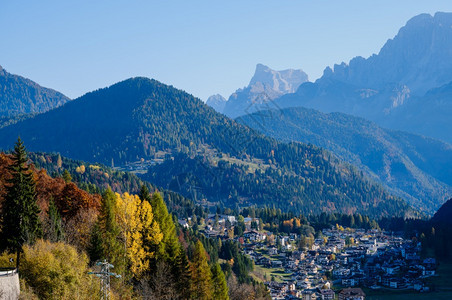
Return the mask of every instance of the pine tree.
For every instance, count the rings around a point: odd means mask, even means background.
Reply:
[[[62,176],[65,182],[68,183],[72,181],[72,177],[69,172],[69,171],[65,169],[63,172]]]
[[[116,195],[109,189],[103,193],[101,211],[99,218],[99,224],[102,235],[102,245],[104,252],[102,256],[115,266],[116,273],[124,273],[126,261],[124,243],[119,239],[121,238],[120,234],[121,232],[116,220]]]
[[[227,283],[225,277],[225,276],[221,269],[220,265],[217,262],[216,264],[212,266],[211,270],[212,274],[212,289],[213,299],[224,300],[229,300]]]
[[[207,262],[207,258],[205,250],[200,240],[198,240],[196,244],[195,249],[193,256],[193,260],[191,266],[191,297],[194,299],[204,300],[205,299],[212,299],[212,293],[211,286],[212,288],[211,279],[211,272]]]
[[[49,206],[47,214],[47,224],[46,228],[45,237],[52,242],[56,242],[61,241],[64,239],[64,235],[61,216],[60,215],[53,199],[50,199],[49,204]]]
[[[176,265],[173,273],[176,280],[176,287],[181,299],[189,299],[190,297],[191,276],[190,269],[190,263],[182,245],[180,245],[179,250],[179,254],[177,258]]]
[[[6,193],[3,205],[3,211],[1,243],[1,249],[6,250],[15,251],[17,256],[16,261],[16,267],[19,268],[20,262],[20,253],[24,244],[32,243],[43,233],[38,215],[40,211],[36,203],[35,182],[33,178],[33,173],[29,168],[27,154],[23,143],[19,137],[14,148],[13,157],[13,163],[9,168],[12,178],[7,181]]]
[[[182,299],[188,299],[190,295],[190,265],[186,254],[177,237],[175,224],[172,218],[172,215],[168,213],[167,207],[161,195],[157,192],[151,196],[147,187],[143,185],[140,191],[139,196],[143,201],[147,201],[151,203],[154,219],[157,223],[163,236],[156,249],[156,253],[151,270],[156,268],[158,261],[162,260],[166,262],[170,268],[172,274],[176,281],[176,287],[178,292]]]
[[[145,201],[151,202],[151,197],[150,193],[148,189],[145,185],[142,185],[140,190],[139,197],[142,201],[147,200]]]
[[[90,240],[87,251],[91,262],[95,262],[97,261],[105,258],[104,254],[103,241],[102,232],[100,227],[100,223],[98,220],[94,225],[91,232]]]

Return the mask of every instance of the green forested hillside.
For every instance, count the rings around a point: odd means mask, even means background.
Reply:
[[[199,216],[203,216],[204,212],[201,207],[195,205],[191,200],[171,191],[161,189],[150,183],[142,180],[133,173],[115,170],[98,163],[92,164],[81,161],[73,160],[54,153],[41,153],[29,153],[29,157],[36,167],[45,169],[50,176],[55,177],[66,177],[70,174],[70,180],[76,183],[81,188],[91,193],[101,194],[109,188],[113,191],[120,194],[128,193],[131,194],[139,194],[141,187],[145,184],[150,192],[160,191],[170,212],[181,218],[190,217],[195,214]],[[68,174],[65,174],[67,170]]]
[[[215,164],[201,157],[191,158],[181,153],[177,156],[151,168],[145,178],[152,182],[198,200],[206,199],[233,207],[237,205],[241,206],[254,204],[272,206],[287,211],[300,212],[304,214],[317,214],[321,212],[333,212],[337,211],[351,214],[357,212],[377,217],[408,212],[408,207],[405,202],[388,194],[384,189],[363,179],[359,174],[350,167],[342,166],[337,170],[323,155],[322,150],[313,150],[313,155],[306,158],[301,155],[292,161],[294,165],[287,165],[282,168],[273,163],[264,168],[252,171],[247,164],[232,163],[227,160],[221,159]],[[296,149],[298,145],[293,143],[286,150],[290,151],[292,147]]]
[[[27,114],[22,114],[11,116],[4,116],[0,117],[0,128],[2,128],[16,123],[26,119],[34,117],[37,114],[35,113],[31,113]]]
[[[356,166],[361,170],[391,189],[396,194],[406,199],[417,208],[428,213],[434,212],[446,199],[452,195],[452,146],[441,141],[409,133],[384,129],[374,123],[361,118],[339,113],[331,113],[327,114],[307,108],[298,107],[269,111],[262,111],[241,117],[236,120],[271,137],[288,142],[296,141],[313,144],[331,151],[340,158]]]
[[[146,78],[132,78],[107,88],[92,92],[59,108],[4,128],[0,130],[0,146],[8,149],[19,134],[32,151],[60,152],[63,156],[93,162],[120,165],[140,160],[155,163],[166,157],[165,163],[151,168],[149,178],[165,188],[173,188],[173,179],[184,173],[194,173],[206,190],[198,201],[218,201],[231,206],[245,202],[260,205],[271,202],[285,209],[300,209],[314,212],[338,210],[342,212],[358,212],[380,216],[396,214],[403,215],[409,211],[408,205],[399,199],[390,195],[380,187],[366,180],[349,166],[332,159],[328,153],[314,147],[298,143],[286,144],[267,137],[216,112],[198,99],[180,90]],[[207,170],[213,170],[215,176],[197,167],[196,163],[200,158],[207,160]],[[219,182],[224,190],[220,194],[216,190]],[[227,171],[219,171],[224,165]]]
[[[41,113],[62,105],[71,99],[54,90],[42,87],[36,83],[23,77],[9,73],[0,66],[0,117],[10,117],[24,114],[35,113]]]

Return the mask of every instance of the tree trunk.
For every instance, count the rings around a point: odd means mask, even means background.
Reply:
[[[20,251],[21,253],[20,249],[17,249],[16,252],[16,271],[19,272],[20,258]]]

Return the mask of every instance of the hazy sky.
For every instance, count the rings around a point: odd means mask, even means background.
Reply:
[[[225,1],[111,1],[46,1],[0,0],[0,64],[9,72],[27,77],[44,86],[53,88],[73,98],[133,76],[143,76],[150,77],[184,90],[204,100],[210,95],[218,92],[227,98],[235,90],[248,84],[257,63],[262,63],[274,69],[302,68],[313,81],[320,76],[326,66],[346,61],[357,55],[366,57],[378,52],[387,39],[392,38],[409,18],[421,13],[433,13],[437,11],[452,11],[452,1],[383,0],[373,1],[322,0],[300,1],[291,0]]]

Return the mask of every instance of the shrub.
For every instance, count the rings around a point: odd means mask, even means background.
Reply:
[[[24,247],[23,260],[20,271],[20,277],[24,279],[27,285],[33,289],[34,293],[43,299],[96,299],[96,295],[99,295],[99,289],[98,280],[92,276],[88,274],[88,259],[85,253],[78,253],[74,247],[61,242],[53,243],[39,239],[35,245]]]

